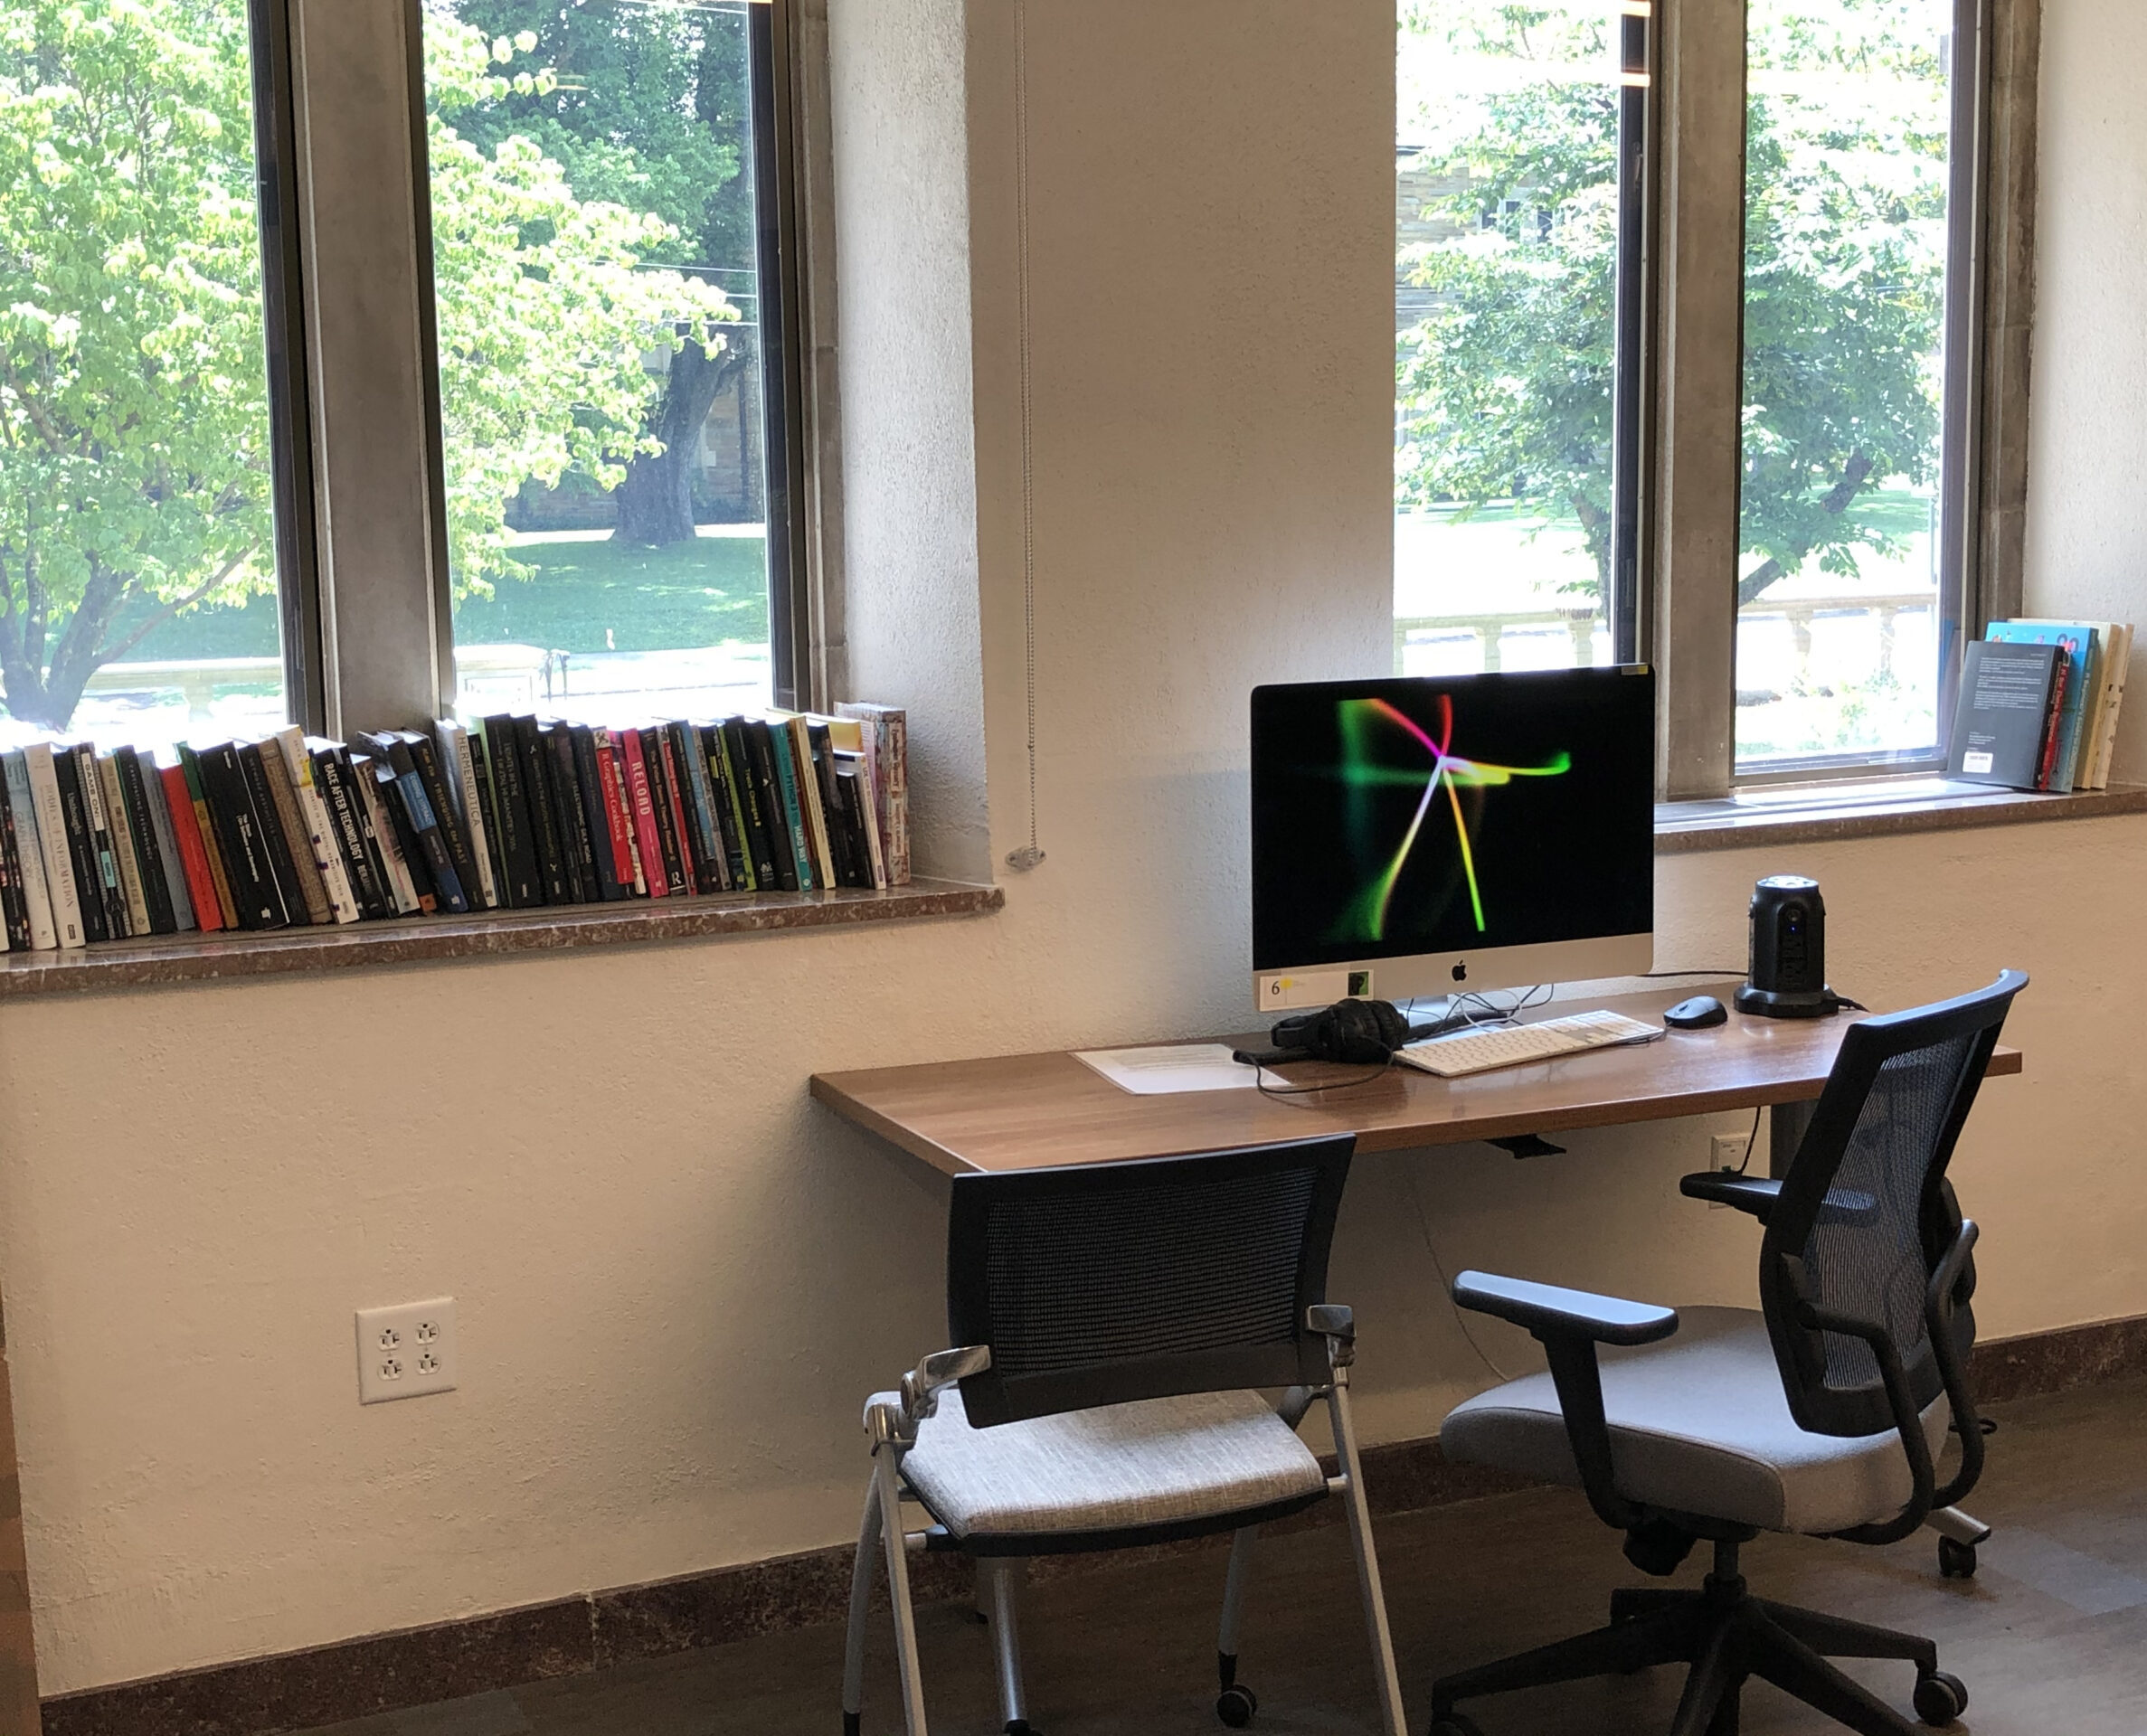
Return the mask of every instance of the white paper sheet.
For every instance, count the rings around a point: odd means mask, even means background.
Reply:
[[[1257,1083],[1257,1070],[1233,1061],[1231,1049],[1221,1043],[1165,1045],[1075,1052],[1076,1058],[1121,1089],[1135,1095],[1158,1095],[1252,1088]]]

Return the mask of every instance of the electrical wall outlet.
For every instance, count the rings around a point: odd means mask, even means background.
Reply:
[[[428,1301],[360,1310],[355,1313],[360,1403],[368,1404],[416,1397],[453,1390],[458,1384],[454,1298],[441,1297]]]
[[[1744,1167],[1752,1142],[1745,1133],[1712,1136],[1710,1168],[1718,1174],[1725,1172],[1737,1173]],[[1709,1209],[1727,1209],[1725,1202],[1708,1201]]]

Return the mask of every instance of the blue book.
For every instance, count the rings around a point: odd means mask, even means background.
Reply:
[[[2010,621],[1991,623],[1985,638],[1995,642],[2057,646],[2067,656],[2069,665],[2060,714],[2058,748],[2047,788],[2055,793],[2070,793],[2086,768],[2086,757],[2094,746],[2086,741],[2086,721],[2091,712],[2100,675],[2098,637],[2087,624]]]

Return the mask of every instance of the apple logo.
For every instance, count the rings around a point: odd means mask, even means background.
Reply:
[[[1467,967],[1465,961],[1456,963],[1452,968],[1452,978],[1457,982],[1462,982],[1466,980],[1467,975]]]

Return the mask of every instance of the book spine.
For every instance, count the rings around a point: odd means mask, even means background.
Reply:
[[[799,807],[805,821],[805,835],[813,864],[815,887],[825,890],[837,884],[838,877],[816,766],[809,722],[802,717],[793,716],[784,722],[789,735],[794,779]]]
[[[742,841],[747,850],[754,890],[775,890],[779,884],[774,855],[743,720],[731,717],[717,726],[724,750],[727,777],[738,805],[742,829]]]
[[[868,841],[871,829],[865,805],[866,787],[863,776],[863,756],[859,751],[830,750],[835,788],[854,879],[847,882],[862,890],[871,890],[877,886]]]
[[[908,804],[906,713],[903,708],[866,703],[845,703],[836,706],[837,713],[875,725],[875,781],[881,807],[877,815],[890,886],[902,886],[910,882],[911,870]]]
[[[35,856],[34,838],[22,836],[15,823],[14,805],[4,780],[0,778],[0,931],[9,951],[27,951],[33,949],[28,903],[24,890],[24,854]]]
[[[632,813],[619,748],[612,731],[607,729],[592,730],[592,745],[597,763],[600,791],[604,803],[607,832],[611,845],[613,875],[627,895],[646,895],[647,888],[641,874]]]
[[[494,816],[500,836],[501,856],[506,871],[504,899],[508,908],[532,908],[543,905],[544,899],[528,801],[525,767],[516,722],[512,717],[503,714],[481,720],[480,727],[493,778]]]
[[[115,930],[130,938],[151,933],[149,913],[144,901],[133,835],[112,754],[91,755],[104,828],[110,834],[112,856],[124,904],[124,926]]]
[[[23,750],[13,750],[0,758],[16,825],[24,876],[24,889],[33,949],[52,950],[60,944],[38,806],[29,778],[26,756]]]
[[[784,831],[791,851],[790,872],[798,891],[809,892],[815,889],[810,847],[787,727],[780,722],[761,724]]]
[[[242,743],[240,750],[241,763],[266,846],[271,871],[283,895],[286,911],[293,924],[321,925],[335,920],[311,849],[279,745],[272,737],[265,742]]]
[[[889,882],[879,820],[881,810],[877,789],[876,747],[876,723],[870,720],[860,720],[862,741],[857,769],[863,828],[875,890],[887,890]]]
[[[853,823],[843,799],[844,790],[838,780],[832,737],[827,723],[808,719],[805,725],[820,810],[824,819],[832,882],[835,885],[855,887],[870,882],[859,871],[857,852],[854,849]]]
[[[153,753],[139,762],[139,770],[153,833],[160,860],[167,896],[178,931],[195,930],[200,927],[177,839],[175,818],[171,810],[162,773]]]
[[[738,816],[738,795],[731,787],[729,768],[724,763],[724,731],[712,722],[689,726],[686,733],[692,736],[708,776],[708,805],[715,810],[715,831],[724,846],[724,872],[733,892],[749,892],[754,890],[752,865],[746,857],[745,824]]]
[[[696,884],[703,894],[731,890],[729,866],[712,796],[705,757],[699,746],[697,731],[690,724],[677,721],[667,726],[674,760],[678,766],[687,798],[686,812],[696,843]]]
[[[171,906],[137,757],[131,748],[120,748],[109,756],[112,784],[118,796],[118,807],[125,821],[137,881],[130,897],[130,909],[137,900],[143,905],[143,924],[147,932],[161,934],[176,932],[175,910]]]
[[[51,763],[58,788],[72,880],[77,891],[79,915],[85,942],[99,942],[109,938],[99,867],[81,786],[79,759],[71,747],[61,746],[52,756]]]
[[[657,726],[644,732],[644,751],[651,770],[652,795],[657,797],[658,822],[674,895],[686,895],[697,892],[697,882],[679,772],[667,732]]]
[[[634,821],[638,859],[646,894],[653,899],[668,896],[669,885],[643,746],[638,731],[629,729],[618,731],[618,741],[623,753],[627,789]]]
[[[513,718],[522,764],[524,788],[528,806],[532,842],[544,901],[564,904],[570,901],[563,850],[546,757],[534,717],[524,715]]]
[[[675,826],[673,795],[667,778],[662,731],[649,727],[638,731],[649,788],[657,835],[659,854],[669,895],[678,896],[691,891],[691,883],[682,854],[683,843]]]
[[[82,804],[96,863],[97,882],[108,936],[113,939],[128,938],[134,931],[120,865],[117,821],[106,798],[102,774],[92,746],[83,742],[73,747]]]
[[[757,790],[772,865],[773,884],[783,891],[801,891],[799,876],[799,852],[794,845],[781,794],[770,726],[764,720],[746,719],[742,725],[751,763],[750,772]]]
[[[2134,636],[2132,625],[2120,624],[2114,637],[2114,656],[2109,672],[2103,724],[2103,749],[2097,770],[2098,782],[2095,788],[2106,788],[2110,778],[2117,738],[2119,712],[2124,695]]]
[[[578,774],[567,725],[556,722],[543,727],[542,736],[551,778],[555,815],[570,898],[575,903],[601,901],[601,893],[595,882],[593,849],[581,802]]]
[[[190,745],[183,743],[178,747],[180,767],[195,816],[196,826],[207,860],[224,931],[236,931],[241,925],[222,845],[203,784],[199,756]]]
[[[198,929],[203,932],[221,932],[224,928],[222,900],[217,892],[184,766],[160,768],[158,775],[165,790],[171,826]]]
[[[501,901],[493,866],[483,805],[478,798],[477,778],[468,730],[449,720],[442,720],[435,726],[442,769],[465,839],[478,895],[474,901],[487,909],[500,908]]]
[[[396,793],[424,862],[439,908],[450,915],[468,913],[468,901],[457,873],[455,863],[416,760],[413,744],[403,734],[384,738]]]
[[[484,739],[474,728],[462,731],[461,739],[468,757],[470,797],[482,815],[486,864],[490,873],[495,908],[508,908],[507,874],[500,832],[496,819],[497,799],[490,767],[490,757]]]
[[[2065,703],[2071,666],[2069,656],[2061,654],[2055,661],[2042,743],[2034,788],[2039,791],[2050,790],[2057,769],[2063,733]]]
[[[302,731],[293,725],[277,734],[273,741],[280,751],[304,837],[304,846],[320,880],[331,918],[336,923],[345,924],[358,920],[362,913],[328,812]]]
[[[567,737],[572,756],[582,826],[587,836],[590,855],[588,871],[594,897],[605,901],[614,901],[631,895],[630,882],[622,882],[617,872],[617,854],[610,829],[610,807],[596,752],[593,729],[587,724],[557,725]]]
[[[412,873],[405,849],[402,826],[386,796],[393,774],[376,770],[376,762],[367,756],[360,755],[349,759],[354,784],[376,846],[398,915],[426,913],[436,908],[428,883],[421,892],[417,876]]]
[[[386,896],[367,848],[358,803],[329,744],[307,744],[307,756],[334,847],[361,919],[383,917],[393,908]]]
[[[415,766],[461,898],[460,911],[481,908],[476,867],[450,788],[431,738],[420,731],[402,731],[401,736]]]
[[[241,925],[246,929],[279,929],[304,920],[303,905],[294,908],[275,873],[267,823],[258,805],[244,748],[233,742],[202,754],[200,763]]]

